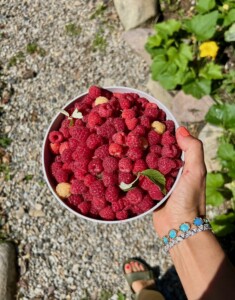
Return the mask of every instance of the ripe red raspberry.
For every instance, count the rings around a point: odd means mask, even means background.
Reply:
[[[175,132],[175,125],[174,121],[170,120],[167,120],[164,122],[166,126],[166,130],[172,133],[173,135]]]
[[[120,97],[119,100],[120,106],[122,110],[131,108],[131,104],[132,105],[130,101],[124,97]]]
[[[102,181],[101,180],[97,180],[93,182],[92,182],[89,188],[89,190],[93,197],[102,197],[104,196],[105,188]]]
[[[127,219],[128,217],[128,212],[125,210],[120,211],[116,212],[116,219],[121,220]]]
[[[93,128],[97,125],[103,124],[102,123],[102,119],[98,112],[95,111],[91,111],[88,116],[88,122],[87,122],[89,127],[92,128]]]
[[[88,105],[89,106],[91,106],[93,103],[95,99],[91,97],[88,95],[87,95],[83,98],[82,102]]]
[[[154,200],[161,200],[164,196],[161,191],[159,187],[155,184],[153,183],[149,190],[148,191],[150,197]]]
[[[136,174],[139,172],[143,171],[147,169],[148,169],[148,167],[145,161],[146,160],[140,159],[139,159],[135,161],[133,169],[133,173]]]
[[[127,184],[128,184],[134,181],[135,180],[135,176],[131,173],[129,173],[119,172],[118,176],[118,180],[119,184],[122,182],[126,183]]]
[[[61,126],[62,127],[69,127],[70,125],[70,121],[67,117],[62,121]]]
[[[91,160],[88,166],[88,169],[91,174],[96,175],[100,174],[103,170],[103,167],[101,159],[97,158],[95,158]]]
[[[85,127],[85,123],[81,120],[83,119],[76,119],[74,125],[76,127]]]
[[[84,181],[82,181],[75,179],[71,181],[71,193],[74,194],[81,194],[85,193],[88,189],[83,182]]]
[[[113,124],[117,132],[120,132],[118,131],[122,132],[126,130],[126,126],[125,121],[124,119],[117,117],[119,118],[115,118],[113,122]]]
[[[79,160],[73,162],[71,166],[72,171],[74,172],[78,170],[83,170],[81,171],[87,172],[88,170],[88,165],[90,160],[89,159],[85,159],[82,158],[78,159]]]
[[[49,133],[49,141],[52,143],[61,143],[64,139],[64,138],[61,132],[57,131],[53,131]]]
[[[99,127],[97,129],[97,134],[103,137],[107,138],[111,138],[116,132],[116,131],[112,124],[109,124],[111,123],[107,121]]]
[[[75,170],[74,173],[74,177],[78,180],[84,180],[86,174],[87,173],[83,170],[78,169],[80,170]]]
[[[141,202],[143,197],[143,193],[141,189],[137,187],[136,187],[132,189],[127,192],[126,197],[127,200],[130,204],[135,205]]]
[[[131,119],[125,119],[125,121],[126,125],[129,130],[134,130],[138,123],[138,119],[137,118],[133,118]]]
[[[117,144],[121,145],[125,145],[126,141],[126,137],[124,132],[118,132],[116,133],[112,136],[112,140]]]
[[[176,147],[178,146],[171,144],[173,145],[164,145],[162,148],[161,155],[164,157],[174,158],[178,157],[179,153],[180,155],[180,150]]]
[[[109,145],[105,145],[107,144],[103,145],[99,147],[95,150],[94,156],[98,158],[103,159],[108,156],[109,156]]]
[[[157,105],[158,104],[152,103],[147,103],[145,108],[144,115],[150,118],[152,119],[150,120],[152,120],[156,119],[158,115],[159,109]]]
[[[72,206],[77,207],[81,202],[82,204],[83,200],[82,196],[78,195],[70,195],[68,198],[68,203]]]
[[[132,130],[132,134],[141,135],[139,136],[144,136],[145,134],[145,127],[142,125],[137,125],[133,131]]]
[[[169,173],[172,177],[176,178],[174,177],[177,177],[179,170],[175,169],[173,170]]]
[[[67,171],[69,172],[73,171],[71,169],[71,163],[64,163],[62,167],[62,169]]]
[[[97,134],[94,133],[90,135],[89,136],[86,141],[86,144],[89,149],[95,149],[101,145],[103,144],[103,140],[102,137],[97,135]]]
[[[129,147],[141,147],[142,145],[142,141],[139,135],[133,134],[131,131],[127,136],[126,141],[126,145]]]
[[[124,109],[122,112],[122,118],[127,119],[131,119],[135,117],[136,115],[136,113],[134,109]]]
[[[92,200],[92,203],[97,210],[99,211],[108,205],[108,203],[105,198],[106,197],[97,197],[99,198],[94,197]]]
[[[82,194],[82,195],[84,199],[84,200],[88,201],[92,201],[93,199],[93,197],[89,191],[88,189],[87,191]]]
[[[118,184],[118,178],[117,174],[113,173],[111,173],[103,172],[102,174],[102,178],[103,182],[106,187]]]
[[[88,95],[93,99],[95,99],[100,96],[102,95],[102,91],[100,87],[96,86],[91,86],[89,89]]]
[[[69,147],[72,151],[76,150],[77,146],[78,148],[79,142],[78,140],[74,138],[70,138],[68,141]]]
[[[144,176],[140,176],[139,181],[139,186],[143,189],[147,191],[150,189],[153,183],[148,177]]]
[[[96,177],[94,175],[90,174],[86,174],[84,179],[84,183],[88,188],[95,180],[96,182]]]
[[[145,109],[147,105],[149,102],[146,98],[139,98],[138,97],[137,102],[143,110],[144,109]]]
[[[133,214],[136,215],[140,215],[142,212],[140,208],[136,205],[131,205],[130,209]]]
[[[176,163],[171,159],[166,157],[161,157],[160,159],[159,157],[158,164],[158,170],[164,175],[169,174],[167,173],[171,173],[169,172],[176,167]]]
[[[160,144],[161,140],[161,135],[155,131],[154,130],[150,130],[148,134],[148,142],[150,146]]]
[[[61,157],[60,155],[56,155],[54,161],[57,162],[62,162]]]
[[[114,202],[118,200],[119,198],[119,189],[118,187],[113,185],[114,186],[108,186],[105,192],[105,197],[108,202]]]
[[[53,162],[51,165],[51,171],[54,176],[55,174],[58,170],[62,169],[63,164],[60,162]]]
[[[52,153],[56,154],[60,154],[59,153],[60,144],[58,143],[50,143],[50,148],[52,152]]]
[[[76,127],[74,126],[70,128],[70,133],[72,137],[78,140],[80,144],[81,144],[85,143],[90,133],[89,129],[84,127]]]
[[[166,188],[167,192],[170,190],[174,183],[175,179],[174,178],[170,176],[166,176]]]
[[[124,209],[125,205],[123,198],[120,199],[114,202],[112,202],[112,210],[115,212],[120,211]]]
[[[84,201],[77,206],[79,210],[82,214],[86,216],[86,214],[87,216],[89,212],[91,207],[91,203],[86,201]]]
[[[62,134],[65,139],[68,139],[70,136],[70,132],[68,127],[61,127],[59,130]]]
[[[54,176],[57,182],[59,183],[64,182],[68,182],[68,171],[62,169],[58,169],[54,174]]]
[[[166,113],[161,109],[159,109],[158,116],[158,120],[162,122],[166,120]]]
[[[118,166],[119,166],[119,170],[122,172],[128,173],[132,171],[133,165],[132,161],[131,160],[131,159],[125,157],[125,158],[120,159]]]
[[[109,102],[109,103],[111,106],[113,110],[114,111],[119,112],[121,108],[120,109],[120,104],[117,98],[113,97],[112,97]]]
[[[112,156],[120,158],[122,156],[123,150],[122,146],[116,143],[111,143],[109,146],[109,154]]]
[[[65,162],[69,163],[72,162],[73,159],[72,158],[73,151],[69,149],[66,149],[62,152],[61,157],[62,162],[66,163]]]
[[[152,169],[157,169],[158,167],[158,156],[154,153],[148,153],[148,155],[146,157],[146,162],[149,168]]]
[[[152,128],[151,127],[151,120],[146,116],[144,115],[140,117],[140,121],[141,125],[148,129]]]
[[[159,145],[153,145],[151,146],[150,147],[150,152],[153,153],[154,153],[159,156],[161,155],[162,147]]]
[[[80,160],[82,158],[90,158],[92,154],[92,152],[88,147],[84,146],[78,146],[76,150],[73,152],[72,157],[75,160]]]
[[[108,103],[102,103],[104,104],[100,104],[98,107],[98,112],[101,117],[106,118],[110,117],[112,115],[113,111],[113,110],[110,104]]]
[[[77,110],[79,111],[83,113],[83,114],[86,113],[89,108],[89,105],[85,103],[82,101],[83,102],[79,102],[75,103],[75,108],[79,109]],[[72,111],[69,113],[71,114],[74,112]]]
[[[91,202],[91,206],[90,210],[89,215],[90,216],[93,218],[97,219],[99,216],[99,212],[95,206],[94,206],[93,202]]]
[[[141,202],[137,204],[137,205],[140,210],[142,214],[143,213],[147,211],[153,207],[154,206],[154,202],[149,195],[145,195]]]
[[[104,158],[103,162],[103,166],[104,170],[108,173],[111,173],[117,170],[118,168],[118,160],[114,157],[110,156],[108,156]]]
[[[164,132],[162,135],[161,144],[164,145],[168,145],[175,144],[176,142],[176,138],[168,131]]]
[[[134,148],[129,148],[127,152],[127,156],[131,159],[135,161],[136,160],[142,158],[143,154],[143,152],[142,148],[132,147]]]
[[[71,148],[69,147],[69,143],[66,141],[60,144],[59,153],[62,154],[64,150]]]
[[[111,206],[107,206],[105,207],[101,210],[99,212],[100,217],[106,220],[114,220],[115,218],[115,214],[112,210]]]

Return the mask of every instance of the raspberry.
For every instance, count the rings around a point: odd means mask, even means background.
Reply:
[[[127,150],[127,155],[130,159],[135,160],[140,159],[143,155],[143,150],[140,148],[135,147],[133,148],[129,148],[128,152]]]
[[[150,119],[146,116],[142,116],[141,115],[140,120],[141,125],[148,129],[152,128],[151,127],[151,123]]]
[[[90,160],[89,159],[85,159],[81,158],[76,161],[72,162],[71,166],[71,170],[74,172],[78,170],[83,170],[81,171],[87,172],[88,170],[88,165]]]
[[[103,159],[108,156],[109,156],[109,145],[103,145],[99,147],[95,150],[94,156],[98,158]]]
[[[154,206],[154,202],[153,201],[149,195],[145,195],[141,202],[137,204],[138,208],[140,209],[141,213],[143,213],[149,210],[150,209]]]
[[[91,95],[86,95],[83,99],[82,102],[88,105],[89,106],[93,104],[94,100],[95,99],[90,96]]]
[[[118,166],[119,166],[119,170],[122,172],[128,173],[132,171],[133,165],[131,159],[127,158],[123,158],[121,159],[120,160]]]
[[[133,214],[136,215],[140,215],[142,212],[140,208],[136,205],[131,205],[130,209]]]
[[[76,127],[74,126],[70,128],[70,133],[72,137],[78,140],[80,144],[84,144],[86,141],[90,133],[89,129],[84,127]]]
[[[89,172],[94,175],[98,175],[99,174],[103,171],[103,167],[101,159],[97,158],[93,159],[92,159],[89,164],[88,167]]]
[[[103,161],[103,167],[106,172],[111,173],[118,169],[118,160],[115,158],[111,156],[107,156],[109,157],[105,157]]]
[[[51,166],[51,171],[54,176],[55,174],[58,170],[62,169],[63,164],[60,162],[53,162]]]
[[[143,189],[147,191],[150,189],[153,183],[148,177],[144,176],[140,176],[139,182],[139,186]]]
[[[138,119],[137,118],[133,118],[131,119],[125,119],[125,121],[126,125],[129,130],[135,130],[133,129],[137,126],[138,122]]]
[[[176,163],[171,159],[166,157],[161,157],[160,159],[159,157],[158,164],[158,170],[164,175],[168,174],[170,171],[176,167]]]
[[[58,143],[50,143],[50,147],[51,151],[55,154],[59,154],[59,152],[60,144]]]
[[[158,106],[154,103],[147,103],[145,108],[144,115],[151,118],[152,119],[156,119],[158,115],[159,110]]]
[[[68,203],[73,206],[77,207],[79,204],[83,202],[83,198],[79,195],[70,195],[68,198]]]
[[[84,122],[80,119],[76,119],[74,125],[76,127],[84,127]]]
[[[133,131],[132,130],[132,134],[141,135],[139,136],[144,136],[145,134],[145,127],[142,125],[137,125]]]
[[[81,194],[87,191],[87,188],[83,182],[79,180],[75,179],[73,181],[72,179],[71,186],[71,193],[74,194]]]
[[[142,201],[143,195],[142,190],[140,188],[136,187],[132,189],[127,192],[126,197],[127,201],[132,204],[134,205],[140,203]]]
[[[169,176],[167,176],[166,179],[166,188],[167,192],[170,190],[174,183],[175,179],[173,177]]]
[[[67,162],[70,163],[68,162],[72,162],[72,157],[73,151],[70,149],[66,149],[62,152],[61,157],[62,162],[65,162],[63,163]]]
[[[117,174],[110,173],[104,172],[102,174],[102,178],[103,182],[106,187],[118,184],[118,179]]]
[[[91,86],[89,89],[88,96],[92,98],[92,99],[96,99],[98,97],[102,95],[102,91],[100,87],[96,86]]]
[[[92,195],[92,196],[97,197],[103,197],[104,195],[104,193],[105,189],[103,184],[102,181],[98,180],[97,180],[93,182],[92,182],[89,188],[89,190]]]
[[[91,206],[89,214],[90,216],[96,219],[99,217],[99,212],[97,208],[95,207],[93,203],[91,203]]]
[[[116,219],[121,220],[127,219],[128,217],[128,212],[124,210],[122,211],[120,211],[116,212]]]
[[[115,218],[115,214],[112,210],[111,206],[108,206],[104,207],[101,211],[100,209],[99,214],[101,217],[102,218],[106,220],[114,220]]]
[[[127,119],[131,119],[135,117],[136,115],[136,113],[134,109],[124,109],[122,113],[122,118]]]
[[[119,188],[116,186],[108,186],[105,192],[105,197],[108,202],[114,202],[118,200],[119,198]]]
[[[164,145],[162,148],[161,154],[163,157],[167,157],[172,158],[178,157],[178,154],[180,154],[180,152],[176,145]]]
[[[158,156],[154,153],[149,153],[146,157],[146,162],[149,168],[152,169],[157,169],[158,167]]]
[[[86,172],[83,170],[75,170],[74,173],[74,177],[79,180],[84,180]]]
[[[120,199],[114,202],[112,202],[112,210],[115,212],[123,210],[125,206],[123,198]]]
[[[165,121],[166,119],[166,113],[161,109],[160,108],[158,115],[159,122],[160,121]]]
[[[55,158],[55,160],[53,161],[58,162],[62,162],[61,157],[60,155],[56,155]]]
[[[133,134],[131,131],[127,136],[126,141],[126,145],[129,147],[140,147],[142,146],[142,142],[139,135]]]
[[[91,174],[87,174],[84,179],[84,183],[88,188],[95,180],[96,182],[96,177],[95,176]]]
[[[79,109],[77,110],[79,111],[83,113],[83,114],[86,113],[89,108],[89,105],[85,103],[82,101],[83,102],[79,102],[75,103],[75,108]],[[71,113],[73,112],[72,110]]]
[[[153,145],[151,146],[150,147],[150,152],[153,153],[154,153],[159,156],[161,155],[162,147],[159,145]]]
[[[177,177],[179,170],[174,170],[170,172],[170,175],[173,177]]]
[[[126,141],[126,137],[124,132],[118,132],[116,133],[112,136],[112,140],[117,144],[121,145],[125,145]]]
[[[123,149],[121,145],[115,143],[111,143],[109,146],[109,154],[115,157],[119,157],[119,159],[122,155]]]
[[[145,161],[146,160],[140,159],[139,159],[135,161],[133,169],[133,173],[136,174],[139,172],[143,171],[147,169],[148,169],[148,167]]]
[[[154,200],[161,200],[164,196],[161,191],[159,187],[156,184],[152,183],[152,185],[148,191],[150,197]]]
[[[91,207],[91,203],[86,201],[84,201],[77,206],[80,211],[83,215],[88,215],[89,212]]]
[[[61,132],[57,131],[53,131],[49,133],[49,141],[52,143],[60,143],[62,142],[64,138]]]
[[[116,131],[114,127],[110,123],[106,121],[106,122],[99,127],[97,129],[97,134],[103,137],[107,138],[111,138]]]
[[[90,158],[92,154],[91,150],[88,147],[84,146],[78,146],[76,150],[76,151],[73,152],[72,157],[75,160],[80,160],[82,158]]]
[[[100,146],[103,142],[102,137],[97,135],[94,133],[90,135],[87,139],[86,144],[89,149],[95,149]]]
[[[129,173],[119,172],[118,176],[118,180],[119,184],[122,182],[126,183],[127,184],[128,184],[134,181],[135,178],[133,174],[131,173]]]
[[[70,138],[68,141],[69,147],[72,151],[76,150],[77,146],[79,145],[79,141],[78,140],[74,138]]]
[[[62,167],[62,169],[67,171],[70,172],[71,170],[71,163],[64,163]]]
[[[104,197],[100,197],[98,198],[94,197],[92,201],[92,203],[97,210],[99,211],[105,207],[106,207],[108,203],[107,202],[105,198]]]
[[[142,109],[146,108],[146,107],[149,102],[147,99],[143,98],[139,98],[138,97],[137,102],[141,107]]]
[[[174,161],[176,164],[176,169],[180,169],[183,165],[183,161],[180,159],[175,159]]]
[[[87,192],[83,192],[82,197],[83,195],[84,200],[89,201],[93,201],[93,197],[89,191],[85,191]]]
[[[61,125],[61,129],[63,127],[69,127],[70,125],[70,120],[66,118],[62,121]]]
[[[124,119],[117,117],[119,118],[115,118],[113,122],[113,124],[117,132],[121,131],[125,131],[126,130],[126,126],[125,121]]]
[[[153,130],[150,130],[148,134],[148,142],[150,146],[159,144],[161,140],[161,135]]]
[[[68,127],[61,127],[59,130],[62,134],[65,139],[68,139],[70,136],[70,132]]]
[[[91,111],[88,116],[88,122],[87,122],[89,127],[92,128],[93,128],[97,125],[103,124],[102,123],[102,119],[98,113],[99,112],[93,111]]]
[[[167,131],[171,132],[173,135],[175,132],[175,123],[171,120],[167,120],[163,123],[165,123]]]
[[[68,171],[62,169],[58,169],[54,174],[54,176],[57,182],[60,183],[64,182],[68,182]]]
[[[111,106],[113,110],[114,111],[119,112],[121,108],[120,107],[119,101],[114,97],[112,97],[109,102],[109,103]]]
[[[99,107],[98,112],[101,117],[106,118],[110,117],[112,115],[113,111],[113,110],[110,104],[108,103],[103,103],[105,104],[100,104]]]
[[[162,134],[161,144],[164,145],[168,145],[175,144],[176,142],[176,140],[174,136],[168,131],[166,131],[166,132]]]
[[[120,106],[122,110],[131,108],[131,102],[127,99],[124,97],[120,97],[119,100]]]
[[[59,153],[62,154],[64,150],[71,148],[69,147],[69,143],[67,141],[65,142],[64,142],[60,144]]]

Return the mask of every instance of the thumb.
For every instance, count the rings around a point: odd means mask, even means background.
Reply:
[[[197,139],[190,135],[189,131],[184,127],[183,128],[182,126],[177,129],[176,134],[177,143],[185,155],[185,160],[184,171],[189,170],[192,172],[199,170],[203,173],[205,174],[206,173],[206,169],[204,159],[203,145],[201,141]]]

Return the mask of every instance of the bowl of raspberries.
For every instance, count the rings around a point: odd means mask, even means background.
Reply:
[[[52,193],[61,205],[77,216],[91,221],[103,223],[117,223],[129,221],[141,217],[154,210],[167,200],[174,188],[181,174],[183,162],[182,155],[176,141],[175,130],[178,126],[177,121],[168,109],[159,101],[144,92],[135,89],[124,87],[113,87],[103,88],[96,86],[91,86],[88,91],[72,100],[63,107],[53,119],[46,133],[43,146],[43,170],[46,181]]]

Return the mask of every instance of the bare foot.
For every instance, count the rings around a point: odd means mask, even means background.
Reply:
[[[155,283],[153,279],[149,280],[138,280],[133,282],[132,284],[132,288],[137,295],[142,289],[143,289],[149,286],[154,285],[154,283]],[[127,274],[135,272],[141,272],[146,271],[146,268],[141,264],[135,261],[131,261],[130,263],[125,264],[125,273]]]

